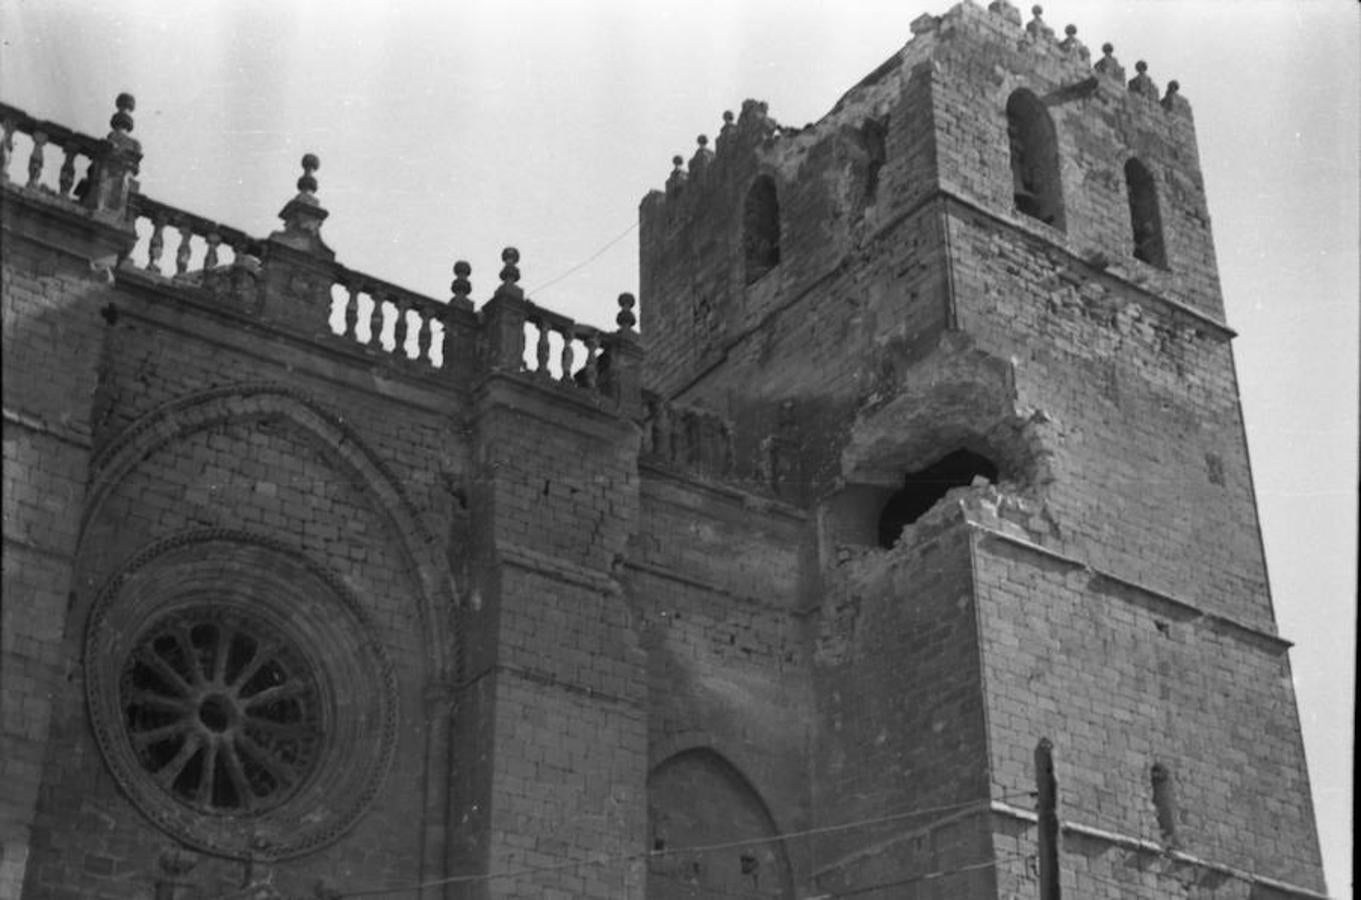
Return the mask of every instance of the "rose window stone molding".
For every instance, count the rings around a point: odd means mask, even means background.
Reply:
[[[129,799],[158,826],[189,845],[224,857],[265,859],[298,856],[336,840],[360,818],[380,789],[395,747],[397,704],[394,672],[359,602],[335,576],[280,543],[245,532],[214,530],[186,534],[157,544],[133,559],[109,582],[96,601],[85,640],[86,694],[96,738],[114,777]]]

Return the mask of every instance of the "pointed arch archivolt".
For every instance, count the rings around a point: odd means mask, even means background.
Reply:
[[[333,464],[341,468],[369,498],[393,534],[419,590],[418,610],[428,663],[439,676],[454,675],[437,613],[440,599],[454,600],[452,580],[436,549],[435,541],[395,478],[343,418],[326,411],[304,393],[273,383],[246,383],[204,391],[172,400],[140,417],[102,449],[92,461],[90,485],[80,525],[78,553],[82,553],[89,528],[116,487],[142,461],[161,448],[194,433],[225,423],[270,419],[284,420],[306,432],[325,448]]]

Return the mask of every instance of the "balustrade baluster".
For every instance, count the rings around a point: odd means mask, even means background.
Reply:
[[[344,287],[348,295],[344,313],[344,336],[354,340],[358,340],[357,327],[359,315],[359,287],[355,284],[346,284]]]
[[[369,320],[370,333],[369,346],[381,347],[381,335],[384,323],[383,302],[383,297],[374,290],[370,290],[370,296],[373,302]]]
[[[575,352],[573,346],[574,337],[573,333],[574,329],[570,325],[563,328],[560,332],[563,338],[563,346],[561,356],[561,371],[560,380],[568,383],[572,382],[572,372]]]
[[[393,351],[395,355],[407,357],[406,345],[408,333],[408,306],[406,300],[399,295],[394,301],[394,305],[396,312],[396,317],[394,325],[394,346]]]
[[[153,220],[153,231],[148,248],[148,259],[145,269],[154,273],[161,274],[160,261],[164,247],[164,239],[163,232],[166,225],[164,214],[158,213]]]
[[[210,270],[215,269],[219,264],[219,253],[218,248],[222,240],[220,235],[215,231],[210,231],[205,238],[207,246],[204,259],[204,270]]]
[[[248,243],[244,237],[237,237],[225,241],[232,251],[234,265],[241,263],[248,252]]]
[[[11,119],[7,119],[0,123],[3,127],[3,138],[0,142],[0,181],[9,182],[8,172],[13,152],[13,134],[17,127],[16,123]]]
[[[48,139],[47,134],[39,130],[32,133],[33,145],[28,164],[28,172],[29,178],[27,186],[34,189],[39,186],[44,166],[44,146]]]
[[[536,347],[537,372],[541,375],[548,376],[548,362],[550,355],[549,327],[545,316],[533,320],[539,332]]]
[[[64,161],[59,173],[59,194],[64,197],[68,196],[74,183],[75,171],[75,162],[78,150],[74,141],[69,145],[64,147]]]
[[[599,333],[593,330],[586,337],[586,356],[581,373],[581,384],[586,388],[593,391],[597,388],[599,344],[600,340]]]
[[[191,240],[193,236],[192,227],[187,223],[178,225],[180,239],[175,258],[176,266],[176,275],[181,276],[187,274],[191,253]]]
[[[433,338],[433,317],[425,315],[422,311],[418,310],[417,353],[417,359],[433,364],[430,355],[430,350]]]

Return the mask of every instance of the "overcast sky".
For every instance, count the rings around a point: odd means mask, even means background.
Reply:
[[[697,133],[716,134],[723,113],[750,97],[769,101],[771,115],[790,126],[815,121],[844,92],[908,39],[911,19],[949,6],[912,0],[782,0],[410,2],[0,0],[0,98],[33,114],[102,136],[119,89],[137,95],[135,136],[143,142],[142,190],[153,197],[263,237],[276,227],[275,215],[292,193],[303,151],[321,156],[319,197],[331,213],[323,233],[343,264],[433,296],[447,297],[453,260],[469,259],[478,303],[490,296],[503,245],[519,246],[524,285],[537,302],[597,324],[611,325],[616,294],[637,289],[636,205],[647,190],[662,187],[673,153],[691,155]],[[1109,39],[1128,71],[1142,57],[1159,86],[1176,77],[1195,113],[1230,325],[1240,331],[1235,350],[1276,609],[1282,634],[1297,643],[1292,657],[1330,888],[1342,898],[1350,881],[1351,763],[1354,681],[1358,372],[1358,11],[1352,0],[1068,2],[1047,4],[1045,19],[1058,31],[1071,21],[1094,53]]]

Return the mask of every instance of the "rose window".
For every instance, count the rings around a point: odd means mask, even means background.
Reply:
[[[335,841],[361,818],[378,794],[396,746],[397,713],[395,673],[360,602],[341,579],[283,543],[251,533],[223,529],[183,533],[149,546],[114,573],[96,598],[87,627],[84,661],[85,683],[91,725],[110,772],[128,799],[155,824],[189,846],[229,858],[263,860],[296,857]]]
[[[139,764],[180,801],[205,812],[226,813],[258,812],[281,802],[306,780],[318,760],[320,739],[318,687],[302,655],[284,639],[241,615],[224,616],[207,609],[181,611],[153,625],[125,663],[120,684],[120,696],[129,736]]]

